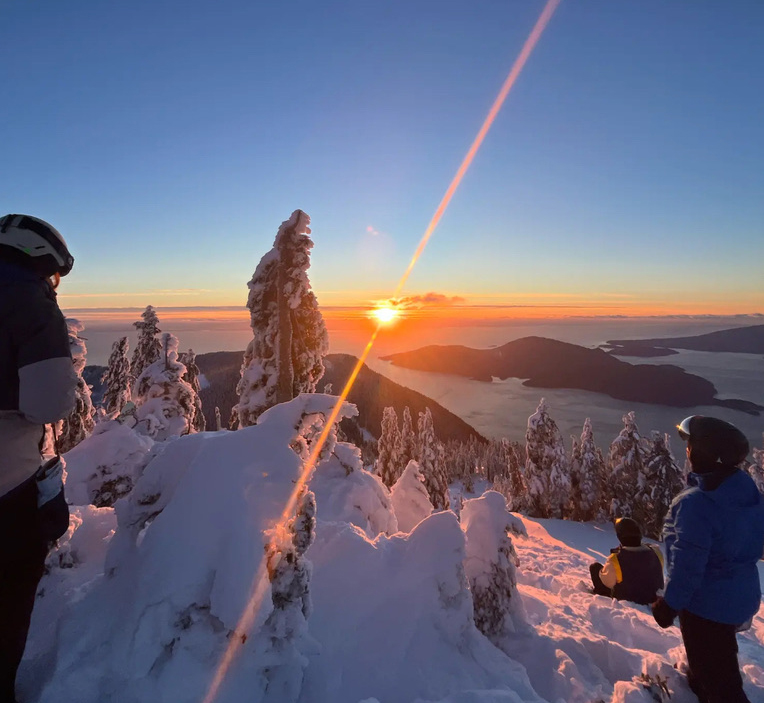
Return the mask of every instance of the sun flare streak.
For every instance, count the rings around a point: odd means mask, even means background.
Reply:
[[[416,264],[486,136],[511,89],[561,0],[548,0],[541,14],[512,67],[483,124],[433,216],[406,270],[400,280],[392,298],[398,298]],[[359,373],[367,359],[385,321],[377,315],[377,325],[357,362],[324,426],[322,433],[314,443],[301,475],[296,483],[277,524],[283,523],[291,517],[303,488],[308,484],[324,444],[328,438]],[[267,592],[267,573],[264,555],[251,587],[252,595],[230,640],[203,703],[212,703],[216,697],[236,654],[246,639],[249,629],[254,622]]]

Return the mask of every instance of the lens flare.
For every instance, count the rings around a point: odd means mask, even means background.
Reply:
[[[433,216],[406,270],[400,280],[392,298],[398,298],[413,269],[469,167],[518,76],[561,0],[548,0],[542,12],[513,65],[483,124]],[[357,362],[324,426],[322,433],[314,443],[301,475],[294,488],[277,524],[283,523],[293,515],[299,496],[309,480],[324,445],[359,373],[366,361],[384,323],[382,319],[377,318],[378,322],[369,340]],[[213,703],[237,652],[246,640],[245,636],[254,621],[268,590],[267,571],[263,557],[251,587],[252,594],[222,658],[203,703]]]

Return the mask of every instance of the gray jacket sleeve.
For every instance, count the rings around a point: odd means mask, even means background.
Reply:
[[[15,312],[13,326],[14,346],[17,351],[17,363],[19,382],[19,410],[31,423],[46,424],[65,418],[75,408],[77,380],[72,361],[66,323],[52,292],[48,294],[41,286],[25,289],[27,294]]]

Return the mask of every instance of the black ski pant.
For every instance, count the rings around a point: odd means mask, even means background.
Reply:
[[[596,562],[590,565],[590,573],[593,586],[593,590],[594,594],[612,597],[612,590],[603,584],[600,577],[600,573],[604,567],[604,565],[598,562]]]
[[[48,545],[41,534],[37,505],[37,489],[35,481],[31,478],[0,498],[0,535],[4,535],[0,543],[0,703],[13,703],[16,675],[24,651],[38,584],[43,574]]]
[[[711,621],[693,614],[685,610],[679,613],[680,627],[688,660],[688,683],[701,703],[750,703],[743,690],[743,683],[737,658],[738,648],[736,637],[736,626]]]

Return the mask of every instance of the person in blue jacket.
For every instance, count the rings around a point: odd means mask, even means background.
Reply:
[[[664,594],[651,605],[655,620],[663,628],[671,626],[678,615],[688,661],[688,682],[701,703],[748,703],[737,658],[736,632],[748,627],[762,600],[757,564],[764,551],[764,500],[751,477],[739,468],[749,452],[749,444],[742,432],[727,422],[711,417],[693,416],[685,419],[678,427],[679,434],[687,443],[687,454],[692,470],[688,477],[688,487],[674,499],[664,526],[667,578]]]

